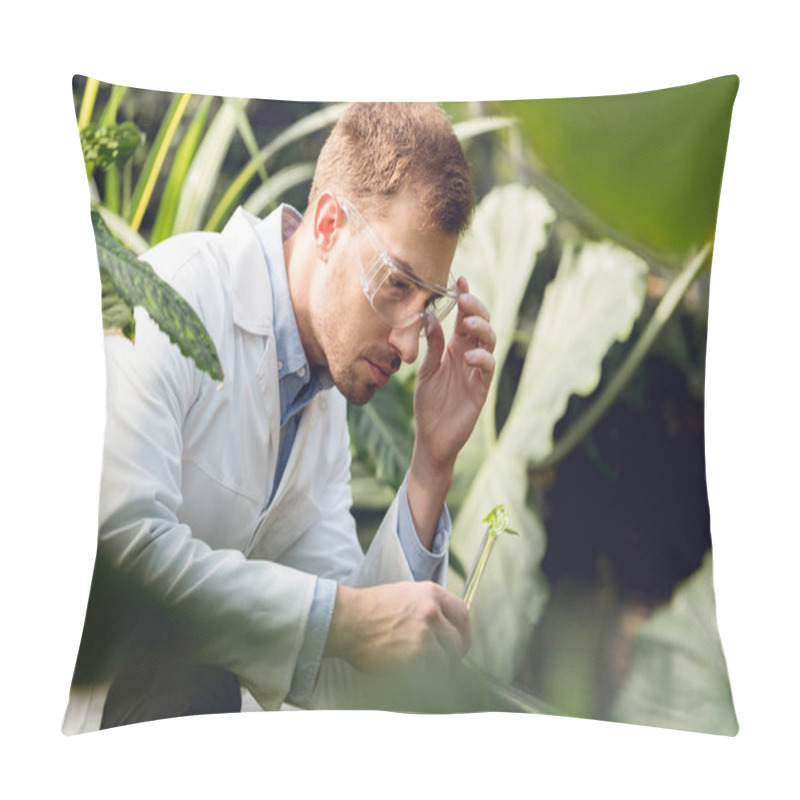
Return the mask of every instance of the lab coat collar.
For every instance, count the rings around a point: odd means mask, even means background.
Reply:
[[[282,248],[282,221],[284,206],[274,211],[262,221],[239,206],[221,233],[221,242],[231,277],[234,323],[247,331],[266,336],[272,335],[273,327],[273,308],[272,291],[264,252],[257,228],[264,226],[263,237],[274,247]],[[282,260],[282,249],[278,253]]]

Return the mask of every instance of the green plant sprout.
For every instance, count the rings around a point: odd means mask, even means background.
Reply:
[[[493,508],[482,520],[487,526],[479,552],[467,579],[462,598],[470,610],[479,583],[488,562],[490,554],[499,535],[504,532],[514,535],[519,534],[508,527],[508,517],[505,506],[501,504]]]

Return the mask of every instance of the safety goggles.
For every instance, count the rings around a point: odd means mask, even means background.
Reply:
[[[364,293],[376,314],[393,328],[406,328],[421,320],[420,335],[425,331],[425,318],[430,314],[440,321],[454,308],[458,295],[455,284],[451,276],[447,286],[442,286],[419,277],[391,257],[375,232],[365,221],[355,206],[345,198],[337,198],[351,227],[351,242],[359,270],[359,277]]]

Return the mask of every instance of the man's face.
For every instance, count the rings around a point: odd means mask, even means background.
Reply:
[[[369,258],[367,237],[354,236],[354,223],[340,210],[338,232],[317,288],[314,303],[315,336],[336,386],[350,402],[360,405],[367,403],[378,389],[384,386],[403,361],[411,364],[418,355],[421,320],[405,328],[394,328],[377,314],[364,293],[359,276],[358,253],[365,260]],[[458,240],[457,234],[447,234],[428,226],[414,195],[408,190],[383,203],[381,213],[364,211],[364,219],[378,237],[391,258],[418,277],[440,285],[446,285]]]

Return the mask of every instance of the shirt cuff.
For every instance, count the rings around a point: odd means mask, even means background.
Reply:
[[[301,704],[309,698],[316,684],[323,653],[331,622],[335,603],[337,586],[335,581],[319,577],[316,582],[314,594],[304,637],[291,685],[289,700]]]
[[[431,545],[431,550],[426,549],[420,542],[411,514],[407,496],[406,478],[398,491],[398,511],[397,534],[413,577],[417,581],[431,580],[443,585],[447,569],[449,544],[452,527],[450,516],[446,505],[442,508]]]

